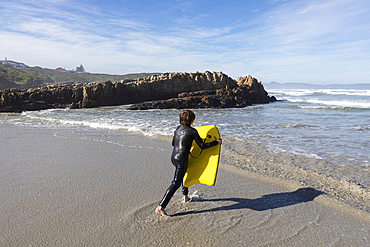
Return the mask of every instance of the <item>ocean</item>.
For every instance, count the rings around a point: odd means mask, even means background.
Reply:
[[[254,172],[299,182],[303,185],[315,188],[369,212],[370,189],[370,90],[330,89],[268,89],[269,95],[278,98],[277,102],[252,106],[244,108],[220,109],[194,109],[196,116],[194,126],[213,124],[217,126],[223,139],[221,162]],[[83,109],[54,109],[16,113],[0,113],[0,125],[15,125],[30,128],[44,128],[55,129],[56,137],[60,129],[73,131],[76,138],[85,138],[85,133],[94,133],[97,141],[110,142],[110,136],[123,134],[138,135],[171,140],[173,132],[178,125],[179,109],[162,110],[130,111],[123,106]]]

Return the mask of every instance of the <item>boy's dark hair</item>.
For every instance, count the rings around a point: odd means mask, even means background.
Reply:
[[[180,124],[183,125],[189,125],[195,120],[195,116],[194,112],[190,110],[184,109],[184,111],[183,109],[179,115],[180,119]]]

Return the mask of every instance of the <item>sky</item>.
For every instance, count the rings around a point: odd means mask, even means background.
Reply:
[[[235,79],[241,76],[251,75],[264,83],[273,81],[281,83],[294,82],[324,84],[370,83],[370,0],[364,0],[250,0],[246,1],[168,0],[153,1],[149,0],[46,0],[42,1],[30,0],[0,0],[0,60],[5,59],[22,62],[28,65],[54,69],[58,67],[73,69],[82,64],[87,71],[93,73],[121,74],[147,72],[188,72],[221,71]]]

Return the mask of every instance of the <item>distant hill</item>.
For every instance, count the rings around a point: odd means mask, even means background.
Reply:
[[[18,70],[13,68],[10,66],[5,66],[0,64],[0,91],[1,89],[12,88],[25,88],[42,86],[46,85],[46,82],[36,76],[24,73]]]
[[[303,83],[285,83],[271,82],[269,83],[263,83],[263,85],[266,90],[277,89],[343,89],[366,90],[370,90],[370,84],[332,84],[322,85]]]
[[[33,75],[38,77],[42,79],[49,84],[67,82],[77,82],[81,83],[98,82],[102,82],[110,80],[111,81],[120,81],[126,79],[135,79],[150,76],[157,73],[138,73],[122,75],[97,74],[91,73],[85,73],[75,74],[64,72],[54,71],[56,70],[37,67],[26,67],[19,70],[27,74]]]
[[[11,66],[7,65],[0,65],[0,90],[10,88],[20,88],[18,89],[38,87],[52,84],[68,82],[77,83],[103,82],[108,80],[113,81],[120,81],[126,79],[135,79],[150,76],[158,73],[135,73],[123,75],[96,74],[92,73],[84,73],[76,74],[56,71],[52,69],[42,68],[37,66],[33,67],[15,68]]]

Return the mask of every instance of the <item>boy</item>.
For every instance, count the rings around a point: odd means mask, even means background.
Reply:
[[[219,144],[222,144],[222,140],[215,137],[215,141],[208,143],[204,143],[200,137],[196,129],[191,127],[194,122],[195,118],[195,114],[190,110],[182,110],[179,115],[180,121],[180,126],[178,126],[174,133],[174,136],[172,141],[173,151],[171,157],[171,161],[176,168],[174,178],[171,184],[167,190],[162,200],[159,205],[156,209],[155,212],[162,216],[167,216],[165,209],[171,198],[177,189],[182,185],[182,192],[184,196],[183,201],[186,202],[190,200],[188,193],[188,188],[183,186],[183,178],[186,172],[188,163],[188,158],[192,144],[193,139],[201,149],[209,148]]]

